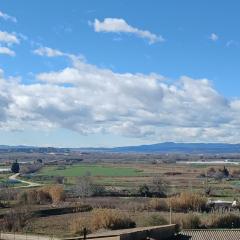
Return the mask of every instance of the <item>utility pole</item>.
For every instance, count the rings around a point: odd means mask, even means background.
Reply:
[[[169,224],[172,224],[172,212],[171,199],[170,201],[170,205],[169,218]]]

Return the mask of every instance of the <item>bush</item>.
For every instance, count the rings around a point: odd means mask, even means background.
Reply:
[[[178,196],[175,196],[170,199],[170,202],[173,210],[178,211],[185,211],[183,212],[192,211],[202,211],[206,209],[207,199],[203,196],[199,194],[195,193],[191,193],[186,192],[182,193]]]
[[[21,204],[27,205],[28,204],[44,204],[51,203],[52,201],[52,199],[49,193],[45,192],[41,190],[30,190],[22,192],[21,192],[18,197],[18,203]]]
[[[229,215],[220,216],[213,221],[212,226],[212,227],[217,228],[240,228],[240,216],[239,216],[232,214],[227,214]]]
[[[163,199],[157,198],[152,198],[154,199],[150,199],[149,203],[149,207],[155,210],[160,211],[168,211],[169,209],[167,202]]]
[[[92,228],[95,230],[103,228],[106,229],[114,230],[119,229],[132,228],[136,226],[135,222],[132,220],[125,214],[117,210],[109,209],[98,209],[93,211],[92,222]]]
[[[156,214],[152,215],[151,216],[146,218],[144,222],[144,227],[153,226],[165,225],[169,223],[168,222],[163,216]]]
[[[143,197],[147,197],[151,196],[151,193],[149,187],[145,184],[140,186],[139,185],[138,194]]]
[[[101,229],[105,229],[114,230],[121,229],[132,228],[136,226],[135,222],[128,216],[125,214],[117,210],[109,209],[96,209],[90,214],[92,215],[88,218],[89,219],[80,217],[73,219],[72,223],[70,225],[71,231],[75,233],[82,233],[84,228],[86,228],[88,232],[92,232]]]
[[[42,168],[42,164],[36,163],[34,164],[32,164],[26,165],[22,167],[20,172],[22,173],[20,174],[29,174],[34,173],[41,169]]]
[[[58,203],[62,201],[64,201],[65,197],[64,194],[64,190],[62,186],[57,186],[59,185],[55,186],[50,186],[41,188],[37,190],[28,190],[20,193],[18,197],[18,203],[23,204],[39,204],[54,203]]]
[[[195,229],[199,228],[201,224],[201,220],[200,220],[199,216],[193,214],[189,214],[183,218],[182,221],[182,227],[185,229]]]
[[[2,230],[9,231],[19,231],[24,227],[25,227],[27,223],[31,218],[32,217],[30,212],[28,208],[21,208],[17,209],[12,209],[4,216],[1,226]]]
[[[88,230],[87,231],[87,235],[88,234],[92,232],[91,227],[90,221],[88,220],[91,220],[86,217],[77,217],[73,219],[70,225],[70,231],[74,233],[74,234],[78,234],[83,235],[84,233],[84,229]]]
[[[172,222],[180,226],[181,228],[186,229],[196,229],[200,228],[201,224],[201,221],[198,215],[192,214],[186,214],[184,215],[176,216],[174,217]]]
[[[65,200],[65,195],[63,186],[57,185],[55,186],[51,186],[43,188],[43,192],[45,190],[51,197],[53,203],[57,203],[61,202]]]

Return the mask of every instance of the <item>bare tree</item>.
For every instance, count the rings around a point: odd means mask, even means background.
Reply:
[[[94,183],[93,182],[90,176],[85,176],[81,177],[78,177],[76,181],[76,184],[75,191],[79,197],[83,198],[85,197],[89,197],[95,195],[102,195],[105,190],[106,189],[102,186],[98,185]]]
[[[76,186],[75,190],[78,196],[82,198],[92,196],[93,194],[93,189],[92,191],[93,184],[90,178],[90,177],[85,176],[83,177],[78,177],[76,182]]]

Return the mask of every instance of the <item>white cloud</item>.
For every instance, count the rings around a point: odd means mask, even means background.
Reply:
[[[164,38],[162,36],[151,33],[150,31],[144,30],[139,29],[128,24],[124,19],[116,18],[105,18],[102,22],[97,19],[96,18],[93,24],[95,32],[104,32],[123,33],[130,33],[142,38],[147,39],[151,45],[152,44],[158,42],[163,42],[164,40]]]
[[[209,39],[213,41],[217,41],[219,38],[219,36],[215,33],[211,33],[211,34],[209,38]]]
[[[66,56],[72,61],[71,65],[58,71],[43,72],[36,75],[37,83],[25,85],[17,78],[6,78],[2,69],[0,69],[0,130],[21,130],[29,128],[43,129],[62,128],[70,129],[81,134],[102,133],[109,133],[137,138],[151,138],[157,141],[218,141],[235,142],[239,141],[240,130],[240,99],[228,99],[218,93],[207,79],[193,79],[184,75],[171,84],[164,82],[165,78],[157,74],[123,73],[118,73],[108,69],[103,69],[87,63],[82,58],[47,47],[40,47],[32,52],[40,56],[53,57]],[[130,33],[148,40],[150,44],[165,40],[161,37],[149,32],[130,26],[124,19],[106,18],[101,22],[96,18],[93,25],[96,32]],[[15,53],[8,45],[20,43],[21,35],[0,31],[0,42],[5,45],[0,45],[0,53],[15,57]],[[0,18],[13,21],[10,16],[0,12]],[[218,34],[212,33],[210,38],[213,42],[218,40]],[[227,47],[236,43],[232,41],[228,41]]]
[[[19,44],[20,42],[20,41],[15,34],[9,33],[4,31],[0,31],[0,42],[6,43],[9,44]]]
[[[11,56],[15,56],[15,52],[12,50],[6,47],[0,47],[0,54],[3,54]]]
[[[34,52],[34,54],[42,56],[53,57],[62,56],[64,55],[61,51],[47,47],[41,47],[37,49],[36,49],[32,52]]]
[[[155,141],[218,141],[235,142],[239,141],[240,129],[240,99],[230,100],[219,94],[207,79],[193,79],[184,75],[169,85],[164,77],[156,74],[118,73],[108,69],[103,69],[87,63],[76,56],[61,53],[71,58],[73,64],[58,71],[40,73],[35,77],[40,81],[34,84],[25,85],[18,79],[5,79],[2,72],[0,76],[0,129],[19,130],[31,128],[41,129],[62,128],[73,130],[81,134],[102,133],[108,133],[137,138],[150,138]]]
[[[17,21],[18,20],[14,17],[0,11],[0,18],[4,19],[4,20],[8,21],[8,20],[13,22],[16,23]]]

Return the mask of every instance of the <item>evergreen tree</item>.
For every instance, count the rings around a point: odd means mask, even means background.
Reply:
[[[20,169],[20,167],[18,161],[17,160],[12,164],[11,169],[11,171],[14,173],[19,173]]]

